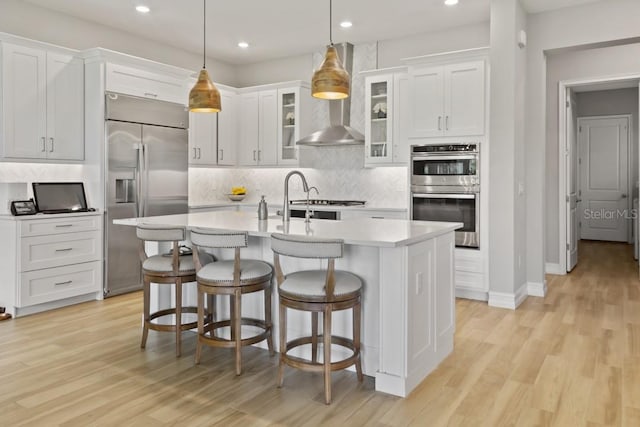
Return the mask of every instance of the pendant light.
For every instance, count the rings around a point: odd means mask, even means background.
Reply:
[[[333,44],[332,37],[332,0],[329,0],[329,33],[330,43],[327,49],[324,60],[319,69],[314,72],[311,84],[312,96],[317,98],[330,100],[343,99],[348,97],[350,88],[349,82],[350,78],[348,73],[344,68],[338,56],[337,51]]]
[[[221,100],[219,91],[212,82],[206,69],[206,0],[203,0],[203,27],[204,31],[203,56],[203,67],[199,74],[197,82],[191,90],[189,94],[189,111],[193,112],[212,113],[221,111]]]

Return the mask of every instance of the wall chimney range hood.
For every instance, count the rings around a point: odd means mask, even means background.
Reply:
[[[329,100],[329,110],[330,126],[321,130],[315,132],[303,138],[296,142],[297,145],[318,147],[335,146],[364,145],[364,135],[355,129],[349,126],[350,122],[350,114],[351,98],[349,97],[343,100]],[[335,44],[335,46],[345,69],[351,77],[353,61],[353,45],[349,43]]]

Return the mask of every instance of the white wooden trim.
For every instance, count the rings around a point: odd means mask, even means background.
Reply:
[[[566,108],[565,106],[567,89],[597,83],[602,83],[629,80],[640,80],[640,74],[634,74],[626,74],[596,77],[591,78],[563,80],[559,82],[558,93],[558,110],[559,114],[558,129],[558,198],[559,206],[558,210],[559,226],[559,240],[558,244],[559,252],[559,264],[553,264],[559,266],[554,272],[549,271],[549,263],[545,264],[547,273],[556,274],[566,274],[567,265],[566,252],[566,178],[566,165],[565,158],[567,150],[566,129]]]
[[[547,292],[547,282],[545,279],[543,283],[528,282],[527,285],[527,292],[529,296],[538,297],[545,297]]]
[[[545,273],[547,274],[562,275],[567,275],[566,268],[563,269],[559,263],[545,263]]]
[[[481,301],[488,301],[489,297],[487,291],[483,291],[471,289],[456,287],[455,294],[456,298],[460,298],[476,300]]]
[[[527,284],[524,284],[519,287],[515,293],[509,293],[497,292],[489,291],[489,298],[488,305],[493,307],[504,308],[514,310],[527,298]]]

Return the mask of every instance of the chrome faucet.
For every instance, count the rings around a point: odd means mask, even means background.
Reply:
[[[310,196],[311,190],[315,190],[317,196],[318,194],[319,196],[319,191],[316,186],[311,186],[313,187],[310,187],[306,194],[307,194],[306,200],[305,221],[307,223],[309,223],[312,215],[313,215],[313,212],[314,211],[310,210]]]
[[[300,171],[295,170],[288,173],[285,178],[284,183],[284,195],[283,218],[283,222],[288,223],[290,220],[289,191],[289,180],[291,176],[295,175],[299,175],[302,181],[303,185],[303,190],[308,194],[310,190],[305,177]]]

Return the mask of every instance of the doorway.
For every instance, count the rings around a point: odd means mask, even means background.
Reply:
[[[578,264],[580,240],[634,243],[632,230],[638,226],[632,203],[638,192],[639,159],[638,140],[638,76],[610,80],[566,81],[560,82],[560,193],[560,234],[561,252],[567,255],[560,258],[562,271],[569,272]]]

